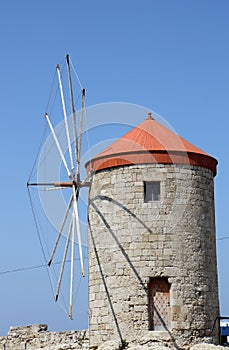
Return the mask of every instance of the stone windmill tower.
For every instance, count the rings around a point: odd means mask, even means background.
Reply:
[[[159,337],[169,339],[176,349],[187,341],[199,341],[206,337],[216,340],[217,326],[212,330],[215,319],[219,316],[214,213],[214,187],[213,180],[216,173],[217,161],[213,158],[160,124],[148,113],[147,119],[86,164],[87,170],[93,170],[94,174],[90,192],[89,215],[89,313],[90,345],[93,349],[105,341],[115,339],[137,342],[142,338]]]

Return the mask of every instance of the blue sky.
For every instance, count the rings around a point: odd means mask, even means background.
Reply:
[[[1,144],[1,171],[0,232],[1,236],[0,253],[0,272],[43,264],[43,258],[35,230],[26,188],[26,183],[40,140],[44,123],[43,119],[56,63],[62,63],[66,53],[70,54],[81,80],[87,91],[87,106],[107,102],[126,102],[142,105],[162,115],[181,136],[218,159],[218,174],[215,180],[217,238],[229,236],[227,221],[229,196],[228,183],[229,162],[228,155],[229,144],[228,131],[229,108],[228,104],[229,86],[229,4],[227,0],[137,0],[95,1],[62,0],[19,1],[7,0],[0,3],[0,58]],[[71,322],[62,309],[54,303],[45,267],[16,273],[0,274],[0,334],[6,334],[10,325],[38,323],[48,323],[51,330],[57,330],[85,328],[87,315],[83,296],[78,308],[79,312]],[[229,240],[217,240],[221,315],[229,315],[228,291],[229,287],[228,254]]]

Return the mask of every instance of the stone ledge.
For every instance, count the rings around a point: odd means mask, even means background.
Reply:
[[[148,331],[140,340],[140,344],[142,344],[150,342],[155,342],[153,341],[160,342],[169,342],[171,339],[171,337],[168,331]]]
[[[27,334],[34,334],[46,331],[48,331],[48,325],[46,324],[33,324],[35,325],[21,326],[14,326],[10,327],[8,334],[8,336],[13,336]]]

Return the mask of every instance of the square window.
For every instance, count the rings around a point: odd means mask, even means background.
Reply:
[[[144,202],[160,201],[160,181],[145,181],[144,184]]]

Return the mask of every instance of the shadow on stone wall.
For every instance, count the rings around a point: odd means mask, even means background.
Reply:
[[[138,272],[131,261],[127,253],[120,242],[109,224],[104,216],[94,202],[98,200],[111,202],[125,211],[132,217],[136,220],[150,233],[152,232],[139,217],[119,202],[107,196],[99,195],[91,199],[89,205],[91,205],[102,221],[107,230],[113,238],[124,257],[128,263],[131,269],[135,275],[145,293],[146,293],[148,298],[148,289],[145,285]],[[121,344],[124,342],[123,336],[122,336],[117,317],[115,313],[111,298],[109,292],[104,274],[101,267],[100,260],[91,228],[90,221],[89,222],[89,229],[92,242],[102,280],[104,285],[108,300],[112,313],[117,331],[120,338]],[[154,306],[154,310],[162,323],[165,329],[169,334],[172,342],[175,349],[180,350],[171,332],[168,328],[166,324],[158,310]]]

